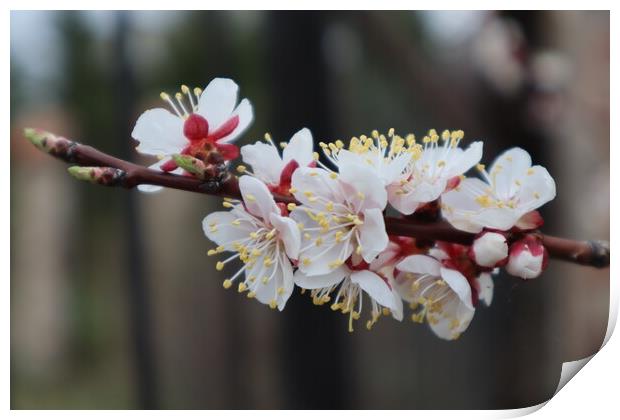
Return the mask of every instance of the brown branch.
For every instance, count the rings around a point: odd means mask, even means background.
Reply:
[[[68,163],[77,164],[80,168],[70,168],[71,174],[77,178],[104,185],[122,187],[130,189],[142,184],[155,185],[180,190],[231,198],[241,198],[237,178],[227,173],[220,183],[187,176],[183,176],[159,172],[106,154],[94,148],[71,141],[40,130],[26,129],[25,136],[39,149]],[[610,247],[607,241],[579,241],[540,234],[544,245],[552,258],[599,268],[608,267],[610,260]],[[443,220],[430,222],[399,218],[385,217],[387,234],[414,237],[418,239],[443,241],[462,244],[471,244],[475,235],[454,228]],[[274,195],[276,201],[287,203],[296,202],[292,197]]]

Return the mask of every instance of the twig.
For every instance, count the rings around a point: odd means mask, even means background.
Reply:
[[[79,165],[68,170],[76,178],[108,186],[115,186],[131,189],[141,184],[146,184],[223,197],[240,198],[240,193],[237,178],[229,173],[221,181],[215,182],[196,178],[159,172],[106,154],[92,147],[80,144],[41,130],[25,129],[25,136],[39,149],[66,162]],[[610,247],[607,241],[578,241],[541,234],[543,243],[552,258],[599,268],[609,267],[610,259]],[[475,235],[470,233],[458,230],[443,221],[426,222],[399,218],[385,217],[387,234],[412,237],[427,240],[437,240],[468,245],[472,243]],[[274,194],[275,201],[287,203],[296,202],[294,198]]]

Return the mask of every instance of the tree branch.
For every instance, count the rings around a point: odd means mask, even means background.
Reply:
[[[103,185],[120,187],[131,189],[141,184],[146,184],[199,193],[231,198],[241,199],[237,178],[228,173],[219,181],[202,180],[194,177],[164,173],[111,156],[92,147],[80,144],[41,130],[25,129],[25,135],[38,149],[66,162],[75,164],[79,167],[68,168],[70,172],[75,178]],[[607,241],[579,241],[541,234],[543,243],[552,258],[599,268],[608,267],[610,262],[610,247]],[[445,221],[437,221],[429,222],[390,217],[385,217],[387,234],[412,237],[419,239],[443,241],[467,245],[471,243],[476,235],[455,229]],[[295,198],[274,194],[275,201],[287,203],[295,203]]]

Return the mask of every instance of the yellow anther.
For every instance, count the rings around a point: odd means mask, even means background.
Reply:
[[[307,197],[309,198],[313,196],[315,194],[311,191],[305,191],[303,194]]]
[[[198,97],[202,94],[202,89],[197,87],[195,88],[194,89],[194,95]]]
[[[222,271],[224,267],[224,262],[220,261],[219,260],[216,264],[216,270],[218,271]]]
[[[308,233],[304,233],[304,239],[309,240],[313,237]]]
[[[210,227],[210,231],[213,233],[217,232],[218,230],[216,225],[214,225]]]
[[[279,287],[277,290],[277,294],[279,295],[283,295],[285,291],[283,287]]]
[[[298,191],[297,188],[292,187],[289,189],[289,193],[293,194],[297,192]]]
[[[361,254],[363,250],[362,246],[360,245],[358,245],[356,249],[356,253],[359,255],[361,255]]]
[[[259,249],[255,248],[254,248],[251,253],[253,257],[254,256],[257,257],[261,255],[262,253]]]
[[[540,198],[540,194],[538,192],[534,192],[534,194],[533,194],[536,199],[539,199]]]
[[[375,324],[370,320],[369,319],[366,323],[366,328],[369,330],[371,330],[373,325]]]
[[[318,161],[320,158],[318,152],[314,152],[312,153],[313,159],[314,161]]]
[[[394,128],[390,128],[388,131],[388,135],[389,137],[393,137],[395,132]]]
[[[304,224],[300,222],[300,223],[297,224],[298,228],[301,230],[302,230],[306,227],[305,226]]]
[[[391,314],[391,313],[390,309],[384,307],[383,309],[382,307],[382,312],[384,316],[387,316]]]
[[[235,206],[231,203],[227,201],[224,201],[222,204],[222,206],[226,208],[231,208]]]
[[[269,302],[269,307],[272,309],[276,309],[277,305],[277,301],[274,299]]]
[[[331,172],[329,175],[331,179],[337,179],[337,175],[338,176],[336,172]]]
[[[176,92],[178,93],[175,93],[175,98],[180,101],[182,98],[183,97],[181,93],[180,92]]]
[[[256,200],[255,196],[251,194],[246,194],[245,197],[245,199],[251,202],[255,202]]]
[[[334,203],[330,201],[325,205],[325,209],[330,212],[333,211],[334,207]]]
[[[181,89],[184,94],[189,94],[190,90],[188,86],[183,84],[182,86],[181,84]]]
[[[337,231],[335,234],[335,238],[336,242],[340,242],[342,238],[343,234],[343,232],[341,231]]]
[[[329,268],[334,269],[339,267],[344,264],[344,261],[340,259],[338,259],[333,261],[328,264]]]
[[[528,175],[532,175],[534,174],[534,170],[535,169],[532,168],[528,169],[527,174]]]
[[[248,297],[246,298],[252,299],[256,297],[256,292],[252,291],[250,291],[246,296]]]
[[[476,169],[481,172],[485,170],[485,165],[483,164],[476,164]]]
[[[247,291],[247,287],[245,283],[239,283],[238,286],[238,292],[241,293],[245,291],[246,289]]]
[[[256,232],[250,232],[249,235],[249,237],[253,239],[257,239],[258,237],[258,233]]]
[[[298,206],[294,203],[288,203],[287,208],[289,211],[293,211]]]
[[[243,173],[247,171],[247,167],[244,165],[238,165],[236,169],[239,173]]]
[[[272,137],[271,137],[270,133],[266,132],[264,135],[264,139],[267,141],[271,142],[272,141]]]
[[[342,305],[339,303],[337,302],[333,304],[329,307],[334,311],[336,311],[340,309]]]
[[[279,144],[280,148],[284,149],[285,148],[288,146],[288,143],[284,142],[280,142]]]
[[[207,254],[208,256],[212,256],[218,254],[218,253],[215,249],[212,249],[208,250]]]
[[[306,257],[302,259],[302,264],[305,266],[309,266],[311,263],[311,259],[307,257]]]
[[[316,246],[321,246],[323,243],[323,238],[319,236],[316,240],[315,243]]]
[[[223,286],[225,289],[229,289],[232,285],[232,281],[230,279],[226,279],[225,281],[224,279]]]
[[[444,167],[446,165],[446,161],[445,160],[441,160],[437,162],[437,166],[440,167]]]
[[[477,197],[476,197],[475,201],[483,207],[489,207],[492,205],[492,201],[488,195],[481,195]]]
[[[268,257],[267,256],[264,260],[263,265],[268,268],[272,266],[273,265],[273,261]]]
[[[362,200],[365,199],[365,194],[363,192],[359,191],[358,190],[356,194],[358,198]]]
[[[271,240],[275,235],[275,230],[276,229],[272,230],[266,234],[266,238],[267,240]]]
[[[378,139],[379,135],[378,129],[377,131],[376,129],[371,132],[371,136],[376,139]]]
[[[161,99],[166,101],[170,100],[170,96],[165,92],[161,92],[160,95]]]
[[[240,226],[241,223],[239,219],[236,219],[231,222],[231,225],[236,226]],[[224,205],[224,207],[228,207],[225,205]],[[224,204],[229,204],[230,203],[226,203]]]

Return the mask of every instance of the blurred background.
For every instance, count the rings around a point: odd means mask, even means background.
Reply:
[[[501,149],[521,145],[552,173],[558,185],[557,198],[543,209],[546,233],[584,239],[609,239],[609,12],[471,12],[11,12],[11,408],[160,408],[197,409],[226,408],[493,409],[526,407],[550,398],[557,385],[562,362],[587,357],[600,348],[608,320],[609,272],[553,261],[541,278],[525,283],[507,276],[496,277],[493,306],[479,309],[468,331],[456,342],[441,341],[426,326],[384,319],[369,333],[360,322],[354,334],[347,333],[345,316],[312,305],[309,298],[295,293],[281,314],[222,287],[223,276],[205,254],[211,245],[202,234],[201,219],[219,205],[219,200],[174,190],[152,195],[79,183],[66,175],[66,166],[36,151],[21,135],[24,126],[40,127],[137,162],[130,134],[136,118],[147,108],[160,106],[159,91],[176,91],[181,83],[201,87],[217,76],[232,77],[255,106],[255,123],[240,143],[257,141],[266,130],[282,142],[303,126],[309,127],[319,142],[395,127],[397,132],[423,134],[428,128],[465,130],[467,140],[484,140],[487,165]]]

